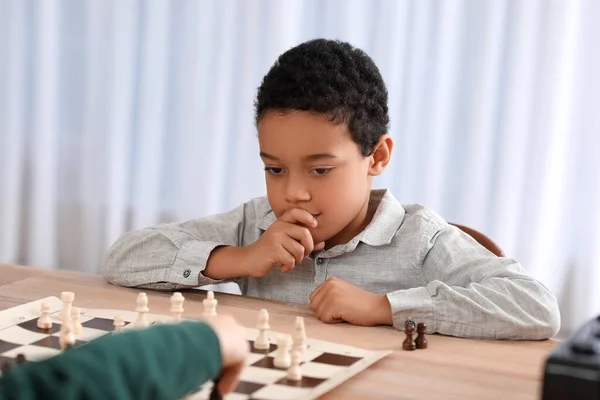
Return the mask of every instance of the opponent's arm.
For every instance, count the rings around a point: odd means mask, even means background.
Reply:
[[[223,393],[228,393],[236,386],[248,350],[244,331],[231,317],[219,317],[209,324],[198,322],[184,322],[180,324],[159,325],[143,330],[134,330],[117,334],[110,334],[41,362],[30,362],[17,366],[0,378],[0,397],[4,400],[46,400],[51,399],[72,400],[84,398],[90,400],[120,399],[124,400],[145,398],[170,399],[180,398],[193,391],[208,380],[221,375],[219,386]]]

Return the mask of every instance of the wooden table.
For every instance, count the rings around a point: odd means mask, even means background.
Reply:
[[[361,327],[344,324],[324,324],[314,317],[311,311],[304,305],[277,302],[220,293],[214,293],[219,302],[218,313],[232,313],[243,325],[251,327],[256,324],[256,311],[263,307],[269,310],[271,329],[282,331],[290,330],[297,315],[304,316],[307,333],[310,337],[371,349],[394,349],[392,354],[324,396],[325,399],[540,399],[543,366],[546,358],[558,342],[553,340],[536,342],[490,341],[464,339],[435,335],[428,335],[429,349],[409,352],[402,350],[403,333],[387,327]],[[60,297],[60,291],[75,291],[77,306],[92,308],[134,309],[136,296],[141,290],[112,286],[100,276],[67,271],[50,271],[27,267],[0,264],[0,310],[49,296]],[[205,297],[204,290],[185,291],[185,318],[200,317],[203,311],[202,301]],[[148,295],[152,313],[169,315],[171,293],[144,290]]]

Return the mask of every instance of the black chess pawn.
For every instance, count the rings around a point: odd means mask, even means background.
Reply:
[[[402,346],[403,350],[414,350],[416,349],[416,345],[414,340],[413,339],[413,335],[415,331],[415,328],[413,324],[411,324],[407,323],[405,327],[406,338],[405,339]]]
[[[18,364],[22,364],[26,362],[26,358],[24,354],[20,353],[16,355],[16,363]]]
[[[405,327],[406,329],[407,325],[411,324],[412,325],[414,330],[416,330],[416,324],[412,319],[412,317],[409,317],[405,323]]]
[[[418,323],[417,326],[417,337],[415,341],[416,347],[418,349],[426,349],[428,344],[428,341],[425,334],[426,332],[426,324],[424,323]]]

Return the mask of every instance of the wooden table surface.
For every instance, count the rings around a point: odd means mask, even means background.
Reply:
[[[255,327],[256,313],[261,307],[269,310],[271,330],[290,331],[297,315],[303,316],[308,336],[315,338],[374,350],[387,349],[394,350],[392,354],[322,397],[324,399],[502,399],[540,399],[544,361],[558,342],[554,340],[534,342],[510,341],[488,341],[456,338],[429,334],[429,348],[425,350],[402,351],[404,334],[389,327],[360,327],[347,324],[325,324],[319,321],[306,306],[219,293],[215,293],[218,302],[218,312],[232,314],[246,327]],[[49,296],[60,297],[60,291],[74,291],[76,305],[82,307],[133,310],[139,289],[123,288],[108,284],[101,276],[67,271],[44,270],[28,267],[0,264],[0,310]],[[199,290],[185,291],[185,318],[201,317],[203,310],[202,302],[206,292]],[[151,313],[169,315],[171,293],[145,290],[148,295]]]

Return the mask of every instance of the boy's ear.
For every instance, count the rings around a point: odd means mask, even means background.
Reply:
[[[371,164],[369,170],[369,175],[376,176],[382,173],[389,163],[391,158],[391,155],[393,147],[393,139],[387,134],[383,134],[380,138],[374,148],[373,154],[370,156],[371,160]]]

